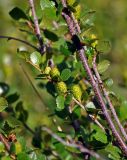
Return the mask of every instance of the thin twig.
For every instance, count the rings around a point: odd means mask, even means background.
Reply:
[[[14,154],[10,154],[10,145],[7,138],[1,133],[0,134],[0,140],[4,145],[6,149],[7,152],[9,153],[12,160],[16,160],[16,155]]]
[[[75,18],[73,13],[71,13],[72,19],[74,23],[77,30],[77,33],[81,33],[81,30],[79,26],[78,22]]]
[[[34,135],[36,133],[25,123],[23,123],[24,127],[31,133]]]
[[[39,67],[38,65],[34,64],[29,60],[26,59],[26,62],[30,64],[35,68],[41,73],[42,73],[42,71]]]
[[[104,86],[98,71],[97,69],[96,60],[96,53],[93,59],[93,69],[98,82],[98,84],[99,84],[102,91],[105,97],[105,98],[107,101],[111,111],[116,122],[116,123],[118,126],[121,132],[125,138],[127,142],[127,135],[124,128],[123,127],[117,115],[113,105],[109,97],[105,87]]]
[[[95,118],[94,117],[93,115],[89,114],[87,115],[101,128],[104,132],[105,130],[105,129],[99,121]],[[78,100],[77,100],[73,97],[73,99],[82,109],[86,111],[85,105],[84,107]]]
[[[86,108],[77,100],[73,97],[72,99],[84,110],[86,111]]]
[[[6,36],[0,35],[1,40],[2,39],[15,40],[23,43],[33,48],[38,51],[40,50],[35,46],[28,42],[24,40],[21,40],[21,39],[10,36]]]
[[[0,140],[5,146],[7,151],[9,152],[10,150],[10,146],[6,138],[0,133]]]
[[[119,146],[124,154],[125,155],[127,156],[127,147],[123,140],[122,139],[122,138],[118,132],[112,121],[110,116],[107,110],[107,108],[101,93],[100,89],[94,79],[93,74],[88,64],[88,63],[85,53],[84,55],[85,51],[85,50],[83,46],[82,46],[80,41],[78,37],[75,33],[76,33],[73,21],[69,15],[63,8],[62,15],[66,21],[67,24],[71,35],[72,35],[72,40],[76,47],[81,61],[82,61],[83,66],[87,73],[90,79],[90,82],[93,88],[95,94],[102,109],[103,113],[104,114],[107,121],[112,131],[112,133],[116,139],[119,145]],[[66,2],[66,0],[61,0],[63,7],[65,6]]]
[[[43,54],[44,52],[44,48],[43,39],[42,39],[40,30],[37,16],[36,15],[35,9],[34,2],[33,0],[29,0],[29,4],[32,12],[32,14],[34,21],[35,30],[36,36],[38,40],[40,47],[40,53]]]
[[[104,160],[104,158],[103,158],[98,154],[93,151],[88,149],[85,147],[80,143],[73,142],[75,141],[71,139],[70,141],[72,142],[67,141],[67,142],[62,138],[57,135],[58,134],[53,133],[50,129],[46,127],[42,127],[42,131],[45,131],[49,134],[54,138],[65,146],[66,146],[70,147],[75,148],[81,151],[81,153],[87,153],[96,158],[97,159]]]

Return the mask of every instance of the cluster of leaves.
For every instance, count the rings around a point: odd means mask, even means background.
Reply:
[[[71,42],[71,38],[64,20],[61,15],[62,7],[61,3],[56,0],[40,0],[40,6],[37,6],[37,14],[39,19],[39,23],[42,33],[43,40],[46,45],[46,52],[42,55],[37,51],[32,52],[27,49],[17,48],[17,54],[36,69],[39,73],[36,77],[40,88],[46,88],[47,92],[52,95],[57,105],[53,106],[53,111],[52,117],[59,117],[62,122],[61,126],[54,126],[55,129],[59,136],[66,140],[68,133],[76,142],[79,141],[86,147],[96,151],[111,160],[119,160],[123,158],[121,152],[118,147],[115,146],[115,141],[107,126],[102,112],[94,94],[87,75],[79,58],[76,52],[75,45]],[[0,159],[5,160],[11,159],[9,157],[15,157],[19,160],[25,159],[28,160],[56,159],[64,160],[62,159],[70,160],[75,159],[79,160],[84,158],[85,154],[74,148],[65,146],[59,142],[58,142],[49,134],[42,132],[42,124],[36,127],[34,131],[27,126],[28,112],[23,106],[23,102],[19,99],[19,95],[17,93],[9,94],[9,89],[8,85],[4,83],[0,83],[0,119],[1,117],[0,128],[1,134],[5,135],[7,143],[11,146],[9,152],[5,149],[4,143],[0,142]],[[112,79],[104,75],[110,64],[107,60],[100,61],[101,53],[109,51],[109,42],[99,41],[93,33],[91,29],[93,26],[93,17],[94,11],[86,9],[82,14],[80,3],[76,0],[68,0],[68,8],[73,12],[74,16],[78,19],[81,26],[81,33],[79,36],[83,45],[86,44],[86,54],[89,65],[92,69],[93,56],[98,52],[97,59],[97,68],[103,79],[104,84],[108,89],[113,83]],[[9,13],[12,18],[17,21],[21,31],[26,34],[29,41],[34,45],[37,41],[34,31],[34,21],[29,8],[26,13],[18,7],[14,7]],[[112,101],[117,108],[116,108],[120,113],[120,117],[122,121],[125,121],[127,117],[124,112],[127,110],[127,102],[119,99],[113,92],[109,92],[109,96],[111,97]],[[31,131],[32,135],[31,137],[32,145],[26,144],[26,139],[20,135],[24,135],[25,130]],[[102,125],[106,128],[106,132],[101,129],[89,116],[90,115],[100,121]],[[9,139],[13,135],[14,139]],[[81,108],[83,105],[85,109]],[[118,106],[122,104],[120,108]],[[91,160],[95,158],[91,157]]]

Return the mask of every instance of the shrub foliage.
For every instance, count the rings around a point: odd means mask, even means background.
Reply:
[[[20,160],[83,160],[105,159],[114,160],[124,160],[127,156],[127,144],[126,146],[127,137],[125,127],[125,121],[127,117],[126,112],[127,108],[127,104],[125,100],[119,98],[110,88],[114,81],[105,74],[110,64],[110,61],[100,58],[104,53],[109,51],[109,43],[99,40],[94,31],[93,18],[95,12],[88,8],[82,10],[82,3],[77,0],[40,0],[40,4],[37,4],[35,9],[35,3],[33,0],[29,0],[27,10],[22,10],[20,6],[12,9],[9,14],[21,28],[22,34],[26,34],[26,41],[18,38],[1,35],[0,38],[5,38],[9,40],[16,40],[21,42],[26,47],[22,48],[17,48],[17,55],[36,70],[36,80],[40,83],[39,87],[46,90],[56,102],[52,104],[52,114],[49,115],[54,122],[54,126],[44,126],[43,124],[39,124],[35,128],[31,128],[27,123],[30,111],[24,107],[24,104],[18,93],[10,93],[10,88],[7,83],[1,82],[0,85],[0,159],[5,160],[15,159]],[[40,96],[30,79],[25,70],[23,70],[30,83],[35,90],[38,96]],[[46,108],[48,113],[51,108]],[[29,137],[25,132],[29,131]]]

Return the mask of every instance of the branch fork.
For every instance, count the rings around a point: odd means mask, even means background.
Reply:
[[[118,145],[121,149],[124,155],[127,157],[127,148],[126,144],[121,136],[117,130],[117,129],[114,124],[109,113],[108,112],[106,104],[104,100],[103,94],[100,88],[99,83],[96,82],[93,75],[91,68],[89,67],[87,59],[85,54],[85,50],[83,46],[82,46],[80,41],[76,33],[77,30],[74,28],[78,28],[77,27],[74,22],[74,19],[68,14],[63,10],[62,15],[66,22],[68,26],[69,31],[72,36],[72,40],[75,45],[76,45],[77,51],[79,55],[80,59],[82,62],[83,66],[87,73],[89,77],[91,86],[92,86],[94,91],[95,95],[97,98],[102,110],[106,120],[110,128],[115,139],[117,140],[118,144]],[[67,5],[66,0],[61,0],[63,7],[67,7]],[[78,27],[80,28],[79,24]],[[97,77],[96,77],[97,79],[99,78]],[[108,102],[109,104],[109,101]],[[120,125],[121,127],[121,124]],[[122,127],[121,128],[122,130]]]

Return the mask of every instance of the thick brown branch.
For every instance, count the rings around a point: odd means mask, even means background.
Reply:
[[[101,92],[99,88],[97,83],[95,81],[93,77],[92,72],[88,65],[87,59],[84,54],[84,49],[82,49],[78,51],[79,53],[79,55],[85,69],[86,69],[88,76],[89,74],[90,81],[96,96],[98,98],[98,102],[99,102],[102,109],[103,113],[104,114],[107,121],[111,129],[114,136],[118,142],[120,147],[125,155],[127,156],[127,147],[126,145],[120,136],[115,127],[107,110],[107,108],[101,94]]]
[[[32,12],[32,15],[34,19],[34,23],[36,36],[38,39],[40,46],[40,53],[43,54],[44,52],[44,47],[43,40],[42,39],[40,30],[37,16],[36,15],[34,4],[34,1],[33,0],[29,0],[29,4]]]
[[[60,137],[56,134],[52,132],[49,128],[45,127],[42,127],[42,131],[45,131],[49,134],[54,138],[65,146],[66,146],[70,147],[75,148],[81,151],[81,153],[87,153],[96,158],[97,159],[104,160],[104,158],[103,158],[98,154],[93,151],[88,149],[81,144],[82,143],[78,143],[74,142],[71,138],[69,143],[69,141],[66,141]]]
[[[73,13],[71,11],[70,13],[70,17],[73,21],[73,27],[75,27],[76,32],[79,33],[81,32],[80,27],[78,24],[78,22],[74,17]],[[61,0],[62,2],[63,7],[67,9],[67,6],[66,1],[62,0]]]
[[[96,60],[96,56],[95,54],[93,61],[93,69],[96,77],[99,85],[101,89],[102,90],[106,100],[107,100],[109,106],[115,120],[117,125],[118,125],[119,128],[124,137],[125,137],[125,138],[127,142],[127,135],[124,128],[123,127],[117,115],[113,105],[109,97],[105,87],[104,86],[98,71],[97,69]]]
[[[40,50],[37,48],[37,47],[26,41],[22,40],[21,39],[9,36],[6,36],[0,35],[0,39],[2,39],[15,40],[21,42],[33,48],[38,51]]]
[[[9,152],[10,150],[10,146],[6,138],[1,134],[0,135],[0,140],[5,146],[7,151]]]
[[[63,18],[64,17],[69,28],[69,30],[71,34],[71,35],[75,35],[76,33],[74,26],[74,22],[72,20],[70,14],[69,16],[70,12],[69,10],[69,14],[68,12],[67,14],[68,10],[67,8],[64,8],[62,14]]]
[[[15,154],[10,154],[10,145],[7,138],[1,133],[0,134],[0,140],[4,145],[6,149],[7,152],[9,153],[12,160],[15,160],[16,158]]]
[[[63,10],[62,14],[64,18],[65,19],[69,29],[70,33],[72,36],[73,43],[76,45],[77,51],[79,54],[80,59],[82,62],[83,66],[87,73],[90,79],[90,82],[92,86],[99,103],[100,103],[100,105],[107,121],[112,131],[112,133],[116,139],[119,145],[119,146],[124,154],[125,155],[127,156],[127,147],[123,140],[122,139],[117,131],[117,130],[114,125],[109,114],[107,110],[106,104],[105,103],[100,90],[97,83],[96,83],[94,79],[93,74],[88,64],[87,59],[84,53],[85,53],[85,51],[81,44],[80,40],[78,38],[75,33],[76,33],[75,29],[74,28],[76,27],[71,27],[74,26],[74,22],[73,21],[69,15],[70,14],[66,15],[67,13]],[[66,1],[67,0],[61,0],[63,7],[65,7]],[[71,23],[69,24],[68,22],[70,21]],[[73,22],[73,25],[72,24]]]

